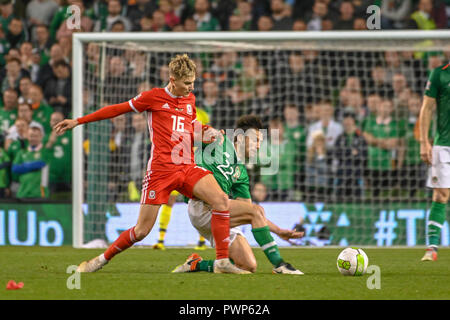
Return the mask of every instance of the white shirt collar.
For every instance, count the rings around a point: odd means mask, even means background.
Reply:
[[[170,97],[175,98],[182,98],[182,96],[177,96],[173,94],[169,91],[168,87],[166,85],[165,90],[165,91]]]

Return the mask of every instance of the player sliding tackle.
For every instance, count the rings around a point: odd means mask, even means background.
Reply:
[[[229,219],[229,200],[216,181],[210,171],[195,165],[191,139],[210,141],[223,137],[217,130],[200,124],[196,120],[195,96],[193,95],[196,67],[194,63],[186,54],[178,55],[172,59],[169,65],[170,83],[164,88],[155,88],[144,92],[126,102],[104,107],[93,113],[77,119],[66,119],[55,126],[56,133],[60,134],[81,124],[112,118],[128,112],[142,112],[147,111],[149,134],[152,144],[151,153],[143,183],[138,220],[135,226],[123,232],[103,254],[79,265],[77,272],[93,272],[98,270],[106,264],[117,254],[125,250],[146,237],[153,227],[161,205],[167,203],[171,190],[176,190],[189,198],[195,197],[204,201],[211,206],[211,231],[216,244],[216,262],[214,266],[214,273],[250,273],[238,268],[230,262],[228,255]],[[195,126],[201,130],[194,130]]]
[[[262,125],[258,116],[249,115],[239,118],[236,131],[233,138],[234,144],[226,137],[223,145],[204,145],[196,150],[195,157],[197,164],[213,172],[215,178],[224,192],[233,196],[234,200],[230,200],[230,257],[239,268],[255,272],[257,263],[251,248],[245,237],[237,226],[251,223],[253,236],[263,250],[266,256],[274,267],[273,272],[284,274],[304,274],[284,261],[270,232],[274,232],[284,239],[303,237],[303,233],[280,228],[265,218],[264,209],[260,206],[251,202],[250,195],[248,174],[242,160],[254,159],[262,139],[261,129]],[[207,239],[214,245],[215,240],[211,232],[211,206],[199,199],[190,199],[188,206],[189,217],[192,223],[199,233]],[[194,253],[184,263],[173,270],[173,272],[214,271],[215,260],[204,260],[198,255]]]

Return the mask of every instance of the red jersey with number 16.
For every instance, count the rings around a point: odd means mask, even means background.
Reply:
[[[134,98],[128,101],[131,108],[136,112],[140,112],[147,111],[149,134],[152,145],[147,170],[172,170],[175,165],[190,164],[194,164],[193,141],[194,123],[196,119],[195,97],[192,92],[186,97],[173,95],[167,88],[156,88],[143,92]]]

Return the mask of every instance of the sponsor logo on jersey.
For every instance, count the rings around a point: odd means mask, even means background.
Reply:
[[[236,167],[235,170],[235,172],[233,176],[233,180],[236,181],[238,180],[241,174],[240,168],[238,167]]]
[[[166,103],[161,107],[165,109],[170,109],[170,105],[169,107],[168,103]]]
[[[61,139],[61,143],[64,144],[68,144],[68,139],[69,138],[65,137]]]
[[[149,193],[149,199],[155,199],[156,195],[156,192],[154,190],[150,190]]]
[[[190,115],[192,115],[192,106],[189,104],[187,104],[187,113]]]

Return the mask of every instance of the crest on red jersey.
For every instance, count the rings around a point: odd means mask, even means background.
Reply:
[[[192,115],[192,106],[189,104],[187,104],[187,113],[190,115]]]

